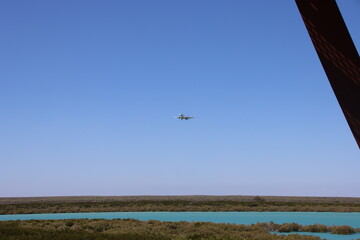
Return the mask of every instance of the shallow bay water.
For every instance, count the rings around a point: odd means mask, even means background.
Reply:
[[[96,212],[92,213],[63,213],[41,214],[26,214],[0,215],[0,221],[9,220],[22,220],[41,219],[45,220],[52,219],[122,219],[131,218],[145,221],[148,220],[171,221],[188,221],[192,222],[196,221],[220,223],[251,224],[262,222],[288,223],[295,222],[304,225],[309,225],[318,223],[331,226],[334,225],[348,225],[355,228],[360,228],[360,213],[316,212]],[[306,234],[321,236],[319,237],[330,240],[336,239],[341,240],[350,240],[360,238],[360,234],[348,235],[321,234],[313,233],[301,233]]]
[[[0,220],[19,220],[42,219],[82,219],[86,218],[91,219],[95,219],[99,218],[104,219],[118,219],[132,218],[140,220],[180,221],[199,221],[219,223],[251,224],[259,222],[268,222],[272,221],[276,223],[288,223],[295,222],[303,225],[307,225],[319,223],[326,225],[348,225],[356,228],[360,228],[360,213],[316,212],[95,212],[91,213],[62,213],[40,214],[26,214],[0,215]]]

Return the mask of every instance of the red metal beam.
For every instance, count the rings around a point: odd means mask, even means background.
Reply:
[[[349,33],[335,0],[296,0],[297,5],[309,34],[326,74],[355,139],[360,149],[360,60],[359,55]]]

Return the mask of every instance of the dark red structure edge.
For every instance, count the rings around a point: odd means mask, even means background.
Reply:
[[[359,148],[360,148],[360,60],[359,55],[349,33],[335,0],[295,0],[309,34],[320,60],[345,117],[354,136]]]

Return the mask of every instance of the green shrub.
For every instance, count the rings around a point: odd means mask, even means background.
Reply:
[[[355,231],[352,227],[345,225],[341,226],[337,226],[333,227],[331,233],[334,234],[340,234],[347,235],[355,233]]]
[[[301,229],[301,225],[300,225],[296,223],[285,223],[287,224],[282,224],[278,229],[277,228],[278,232],[297,232]]]
[[[328,227],[322,224],[316,224],[312,225],[304,226],[301,228],[301,231],[306,232],[318,232],[325,233],[329,231]]]
[[[111,226],[107,223],[100,223],[96,225],[95,225],[93,229],[94,231],[99,232],[103,232],[109,229],[110,227]]]
[[[281,225],[279,224],[277,224],[272,221],[270,221],[267,225],[265,229],[265,230],[270,231],[277,231],[278,229]]]
[[[64,224],[69,227],[70,227],[74,225],[74,222],[72,221],[68,221]]]

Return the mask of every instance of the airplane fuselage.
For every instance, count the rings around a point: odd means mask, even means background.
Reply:
[[[194,118],[194,117],[183,115],[185,114],[180,114],[177,118],[181,120],[188,120]]]

